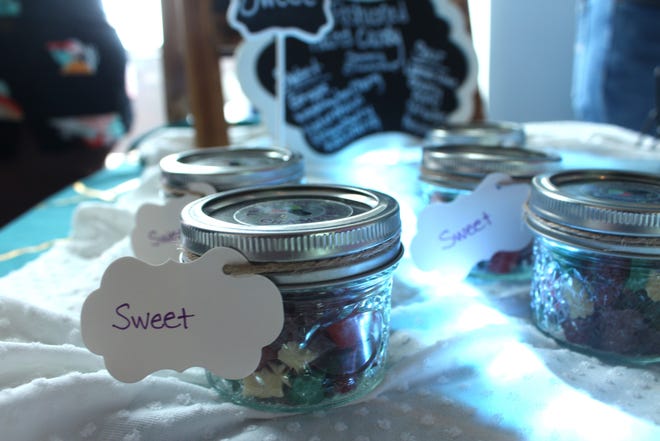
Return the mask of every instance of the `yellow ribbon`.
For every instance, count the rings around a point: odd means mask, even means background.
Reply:
[[[55,245],[56,243],[61,241],[65,241],[67,239],[53,239],[39,244],[20,248],[16,249],[0,254],[0,262],[4,262],[19,257],[23,255],[37,253],[44,251]]]

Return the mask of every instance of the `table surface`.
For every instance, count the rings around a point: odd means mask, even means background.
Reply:
[[[301,415],[267,414],[221,401],[207,385],[201,369],[193,368],[181,373],[163,370],[131,385],[117,381],[106,372],[103,359],[87,350],[80,336],[79,313],[86,296],[98,287],[103,273],[110,263],[132,253],[129,238],[135,212],[144,201],[159,199],[154,159],[145,168],[130,160],[115,170],[105,170],[56,195],[0,231],[0,345],[0,425],[7,440],[169,440],[192,439],[227,440],[439,440],[660,440],[660,366],[621,366],[569,350],[538,331],[529,321],[529,283],[439,283],[434,275],[416,270],[407,252],[396,272],[392,298],[391,337],[386,379],[372,394],[347,406]],[[415,216],[412,208],[417,171],[418,148],[379,145],[343,153],[332,158],[309,158],[308,181],[334,181],[382,190],[395,196],[401,204],[405,243],[414,232]],[[660,172],[660,152],[636,145],[630,133],[606,126],[558,122],[531,124],[526,127],[538,146],[561,152],[567,167],[594,166]]]
[[[82,203],[87,201],[114,200],[120,195],[124,188],[129,187],[125,183],[133,179],[139,178],[142,168],[138,162],[130,161],[112,169],[104,169],[63,189],[40,203],[30,210],[9,223],[0,229],[0,277],[7,275],[11,271],[18,269],[48,249],[58,240],[64,240],[69,236],[72,218],[75,209]]]

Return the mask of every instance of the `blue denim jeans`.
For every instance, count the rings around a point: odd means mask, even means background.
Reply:
[[[660,0],[580,0],[579,4],[573,76],[572,102],[576,118],[588,121],[609,123],[640,131],[655,105],[655,85],[653,73],[655,67],[660,65]]]

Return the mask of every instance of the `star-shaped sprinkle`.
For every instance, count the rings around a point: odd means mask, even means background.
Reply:
[[[648,280],[645,287],[647,294],[651,300],[656,302],[660,301],[660,274],[656,271],[651,270],[648,276]]]
[[[259,398],[268,398],[275,397],[280,398],[284,396],[283,385],[289,385],[289,380],[286,374],[288,368],[284,365],[277,363],[270,363],[265,367],[258,371],[243,379],[243,395]]]
[[[289,342],[282,345],[277,355],[278,359],[296,372],[299,373],[307,368],[310,362],[316,359],[319,356],[309,349],[300,347],[296,342]]]

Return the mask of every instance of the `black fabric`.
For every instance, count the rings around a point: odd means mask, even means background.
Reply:
[[[48,132],[44,128],[49,118],[114,113],[119,113],[126,130],[130,128],[133,118],[130,100],[126,93],[125,74],[127,55],[115,31],[106,20],[100,1],[96,0],[23,0],[21,12],[17,17],[4,17],[0,23],[0,77],[9,87],[12,97],[22,108],[26,124],[45,136],[56,136],[55,132]],[[73,39],[95,48],[98,53],[98,63],[95,73],[89,75],[63,74],[48,48],[48,43],[65,41]],[[59,143],[55,140],[51,143],[44,143],[43,148],[64,147],[66,142]]]
[[[101,0],[21,0],[21,13],[19,18],[23,24],[35,23],[39,21],[49,23],[63,22],[65,23],[96,22],[100,24],[107,23]]]

